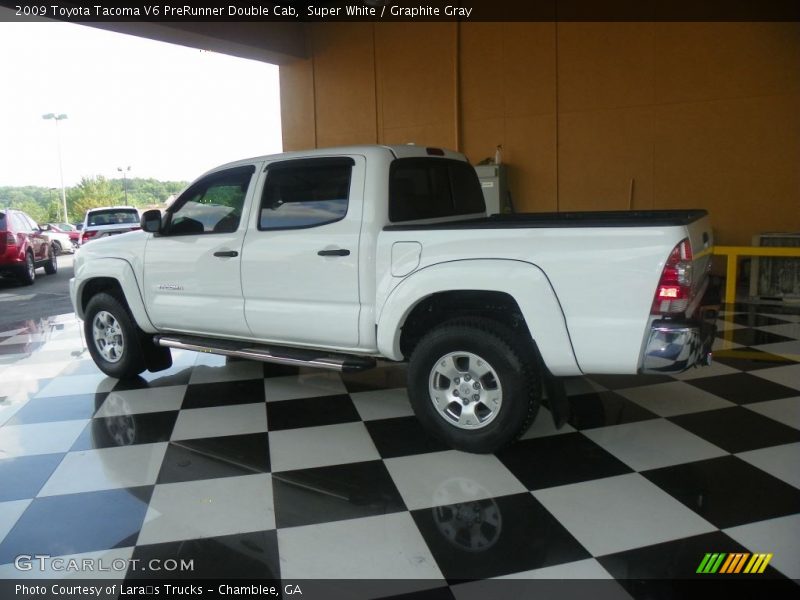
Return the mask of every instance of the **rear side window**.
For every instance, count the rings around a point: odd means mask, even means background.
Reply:
[[[336,158],[304,159],[287,161],[270,165],[261,203],[258,229],[263,230],[290,229],[315,227],[339,221],[346,216],[348,208],[351,173],[354,162],[350,157]]]
[[[393,161],[390,172],[389,193],[389,217],[391,222],[399,222],[480,213],[485,212],[485,205],[480,185],[475,171],[468,163],[454,160],[430,158],[404,158]]]
[[[138,212],[134,210],[112,209],[104,210],[90,212],[88,216],[88,226],[97,226],[119,224],[139,224],[139,218]]]

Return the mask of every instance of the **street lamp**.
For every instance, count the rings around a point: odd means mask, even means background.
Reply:
[[[46,120],[54,120],[56,125],[57,137],[57,143],[59,164],[61,188],[61,194],[63,213],[64,211],[65,222],[69,222],[68,220],[66,199],[63,175],[63,168],[59,130],[58,125],[58,121],[68,119],[67,115],[62,113],[57,115],[54,113],[47,113],[41,117]]]
[[[127,174],[130,172],[131,168],[129,165],[125,170],[121,167],[117,167],[117,171],[123,174],[124,181],[124,185],[125,203],[127,206],[128,202],[127,177]]]

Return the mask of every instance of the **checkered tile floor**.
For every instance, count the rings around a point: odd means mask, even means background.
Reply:
[[[735,305],[720,326],[715,365],[673,377],[602,376],[567,380],[572,412],[568,425],[556,431],[546,408],[522,441],[496,455],[482,456],[453,452],[423,433],[413,416],[404,389],[404,368],[390,365],[354,376],[299,370],[175,351],[173,368],[126,383],[104,377],[93,365],[83,345],[75,316],[66,315],[0,332],[0,579],[54,573],[18,572],[11,563],[18,554],[116,558],[192,558],[196,569],[189,577],[380,578],[425,580],[431,587],[499,577],[650,579],[692,577],[705,552],[766,552],[775,554],[763,577],[800,579],[800,310]],[[130,569],[128,579],[143,576]]]

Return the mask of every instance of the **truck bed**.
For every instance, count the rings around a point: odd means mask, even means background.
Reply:
[[[384,226],[384,231],[488,229],[551,228],[628,227],[645,227],[686,226],[706,216],[708,211],[696,209],[679,209],[677,210],[616,211],[555,212],[504,214],[427,224],[414,223],[390,225]]]

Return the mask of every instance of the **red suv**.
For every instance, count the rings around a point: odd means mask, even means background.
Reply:
[[[22,284],[31,285],[35,279],[35,269],[42,266],[47,274],[55,274],[57,270],[57,263],[56,254],[40,228],[27,214],[21,211],[12,209],[0,209],[0,275],[16,277]]]

